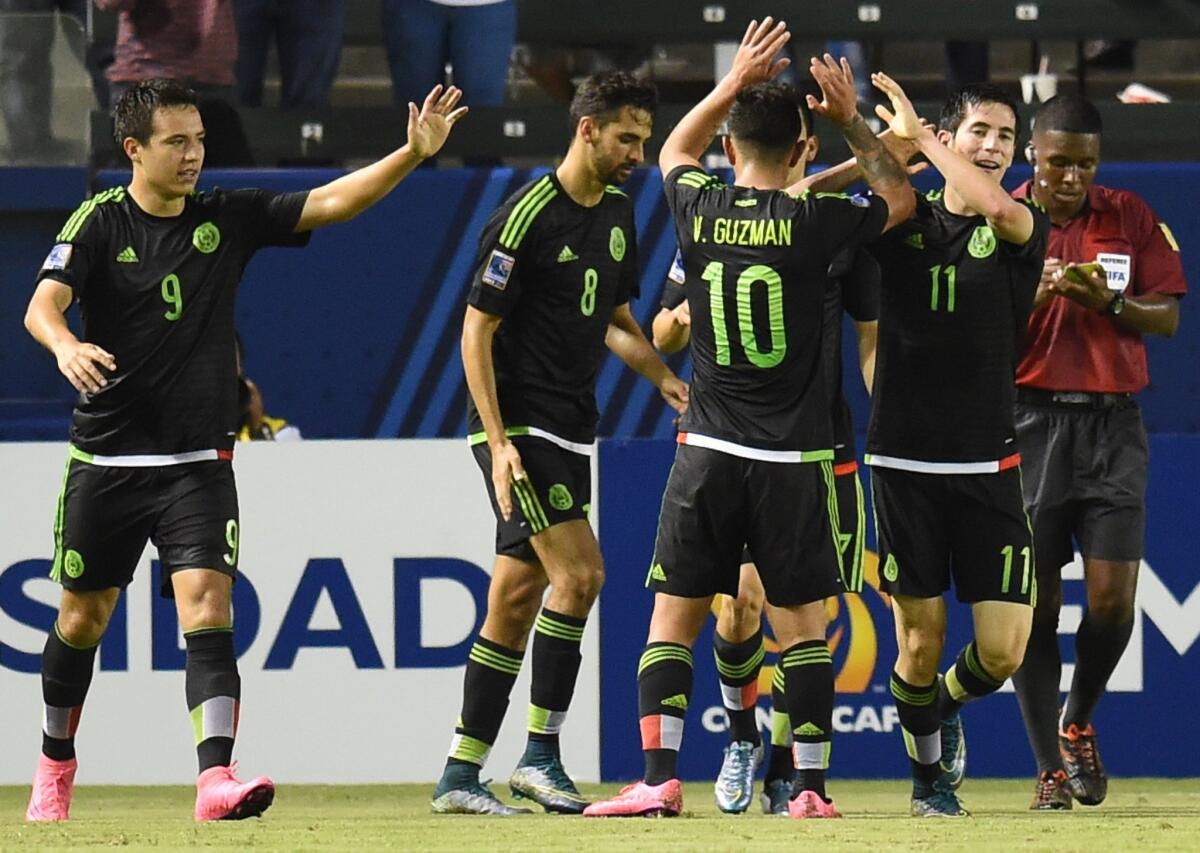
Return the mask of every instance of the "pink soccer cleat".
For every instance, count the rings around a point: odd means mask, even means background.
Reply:
[[[682,811],[683,805],[682,787],[678,779],[672,779],[656,786],[651,786],[641,781],[622,788],[617,797],[591,804],[584,809],[583,815],[592,817],[677,816]]]
[[[831,801],[827,802],[815,792],[810,790],[805,790],[789,802],[789,816],[795,819],[830,818],[840,818],[841,816]]]
[[[68,819],[77,765],[75,758],[62,761],[52,759],[40,754],[29,804],[26,813],[26,821],[32,822],[55,821],[63,821]]]
[[[262,775],[248,782],[241,782],[235,776],[237,762],[229,766],[214,766],[202,772],[197,781],[197,795],[194,815],[196,821],[225,820],[238,820],[261,815],[273,802],[275,789],[272,780]]]

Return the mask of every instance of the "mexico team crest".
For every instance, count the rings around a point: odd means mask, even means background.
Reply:
[[[211,222],[205,222],[197,227],[193,233],[192,242],[196,249],[205,254],[210,254],[216,250],[220,242],[220,233],[218,228]]]
[[[996,247],[996,239],[993,231],[989,225],[981,225],[974,230],[968,245],[968,254],[977,259],[983,259],[992,255]]]
[[[614,261],[619,262],[623,260],[626,249],[626,239],[622,229],[618,226],[614,226],[611,231],[609,245],[610,253]]]

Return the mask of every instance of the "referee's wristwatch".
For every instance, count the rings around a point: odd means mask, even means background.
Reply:
[[[1106,307],[1105,312],[1113,316],[1119,316],[1125,308],[1126,302],[1123,292],[1118,291],[1113,297]]]

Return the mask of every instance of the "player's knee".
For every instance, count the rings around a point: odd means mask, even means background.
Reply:
[[[1090,621],[1106,625],[1123,625],[1134,618],[1134,595],[1121,588],[1109,587],[1089,593],[1088,600],[1088,617]]]
[[[58,632],[67,643],[76,647],[90,647],[99,642],[107,626],[107,614],[89,607],[69,610],[60,611],[57,618]]]
[[[589,609],[599,594],[603,586],[605,578],[605,573],[602,565],[597,564],[571,574],[561,591],[569,600],[577,612]]]
[[[741,588],[737,598],[729,600],[730,618],[736,628],[741,629],[748,628],[751,634],[756,631],[761,619],[764,603],[764,595],[761,589],[751,589]]]
[[[981,644],[977,642],[976,647],[980,663],[985,671],[997,681],[1007,680],[1022,664],[1025,652],[1027,635],[1014,634],[1000,643]]]
[[[900,653],[910,670],[932,677],[936,674],[941,656],[943,643],[941,636],[931,632],[910,629],[904,633],[900,641]]]

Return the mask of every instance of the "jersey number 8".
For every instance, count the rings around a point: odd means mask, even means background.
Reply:
[[[749,362],[759,368],[771,368],[781,364],[786,354],[787,346],[783,302],[782,280],[777,271],[766,265],[751,265],[740,274],[736,283],[737,320],[742,348]],[[724,289],[724,263],[713,261],[704,268],[701,278],[709,283],[710,311],[716,348],[716,364],[723,366],[731,364],[731,353],[725,314]],[[759,282],[766,285],[771,347],[767,352],[761,351],[753,324],[751,301],[752,287]]]

